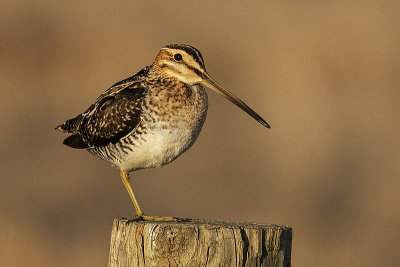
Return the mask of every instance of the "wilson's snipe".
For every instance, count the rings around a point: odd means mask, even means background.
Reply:
[[[87,149],[93,154],[111,163],[120,169],[122,180],[131,198],[136,210],[136,217],[143,220],[162,221],[171,221],[173,217],[159,217],[145,216],[137,203],[129,182],[129,172],[137,169],[160,167],[171,162],[192,146],[199,134],[205,120],[208,106],[205,87],[212,89],[234,103],[264,126],[269,128],[269,124],[243,102],[211,78],[206,71],[202,56],[196,48],[186,45],[175,45],[166,46],[160,50],[153,64],[144,68],[135,75],[113,85],[101,95],[97,99],[85,112],[57,127],[58,130],[71,134],[64,142],[68,146],[79,149]]]

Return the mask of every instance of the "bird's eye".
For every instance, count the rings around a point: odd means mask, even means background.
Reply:
[[[182,60],[182,55],[178,53],[174,55],[174,60],[178,62]]]

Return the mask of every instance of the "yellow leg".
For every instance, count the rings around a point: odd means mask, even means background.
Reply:
[[[129,173],[125,171],[121,171],[121,175],[122,181],[135,207],[137,216],[143,216],[143,213],[135,197],[131,186],[129,182],[130,176],[129,178]]]
[[[122,181],[124,185],[127,190],[136,210],[136,218],[138,219],[142,219],[146,221],[175,221],[177,220],[172,217],[164,217],[148,216],[143,213],[135,197],[131,186],[129,182],[130,176],[129,178],[129,173],[125,171],[121,171],[121,175]]]

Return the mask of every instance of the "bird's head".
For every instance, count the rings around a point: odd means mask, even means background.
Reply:
[[[183,83],[190,85],[201,84],[208,88],[213,90],[219,94],[226,98],[246,112],[264,126],[270,128],[269,124],[241,100],[219,84],[213,79],[210,76],[206,71],[204,62],[200,51],[193,47],[188,45],[178,44],[174,44],[172,45],[168,45],[162,48],[156,58],[153,64],[153,67],[157,68],[162,74],[168,77],[172,77]]]

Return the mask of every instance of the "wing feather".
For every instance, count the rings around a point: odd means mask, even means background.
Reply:
[[[111,143],[115,144],[122,138],[134,131],[141,121],[143,99],[147,93],[147,88],[142,85],[141,81],[148,71],[148,66],[135,75],[113,85],[102,94],[96,100],[85,112],[55,128],[71,134],[73,134],[64,140],[64,144],[74,148],[87,148],[101,146],[105,146]]]
[[[81,135],[89,147],[98,146],[104,146],[111,143],[115,144],[122,138],[134,130],[139,124],[141,120],[141,104],[147,91],[144,87],[134,88],[129,87],[112,96],[105,97],[98,102],[94,112],[90,111],[88,116],[84,117],[81,127],[80,132]]]

